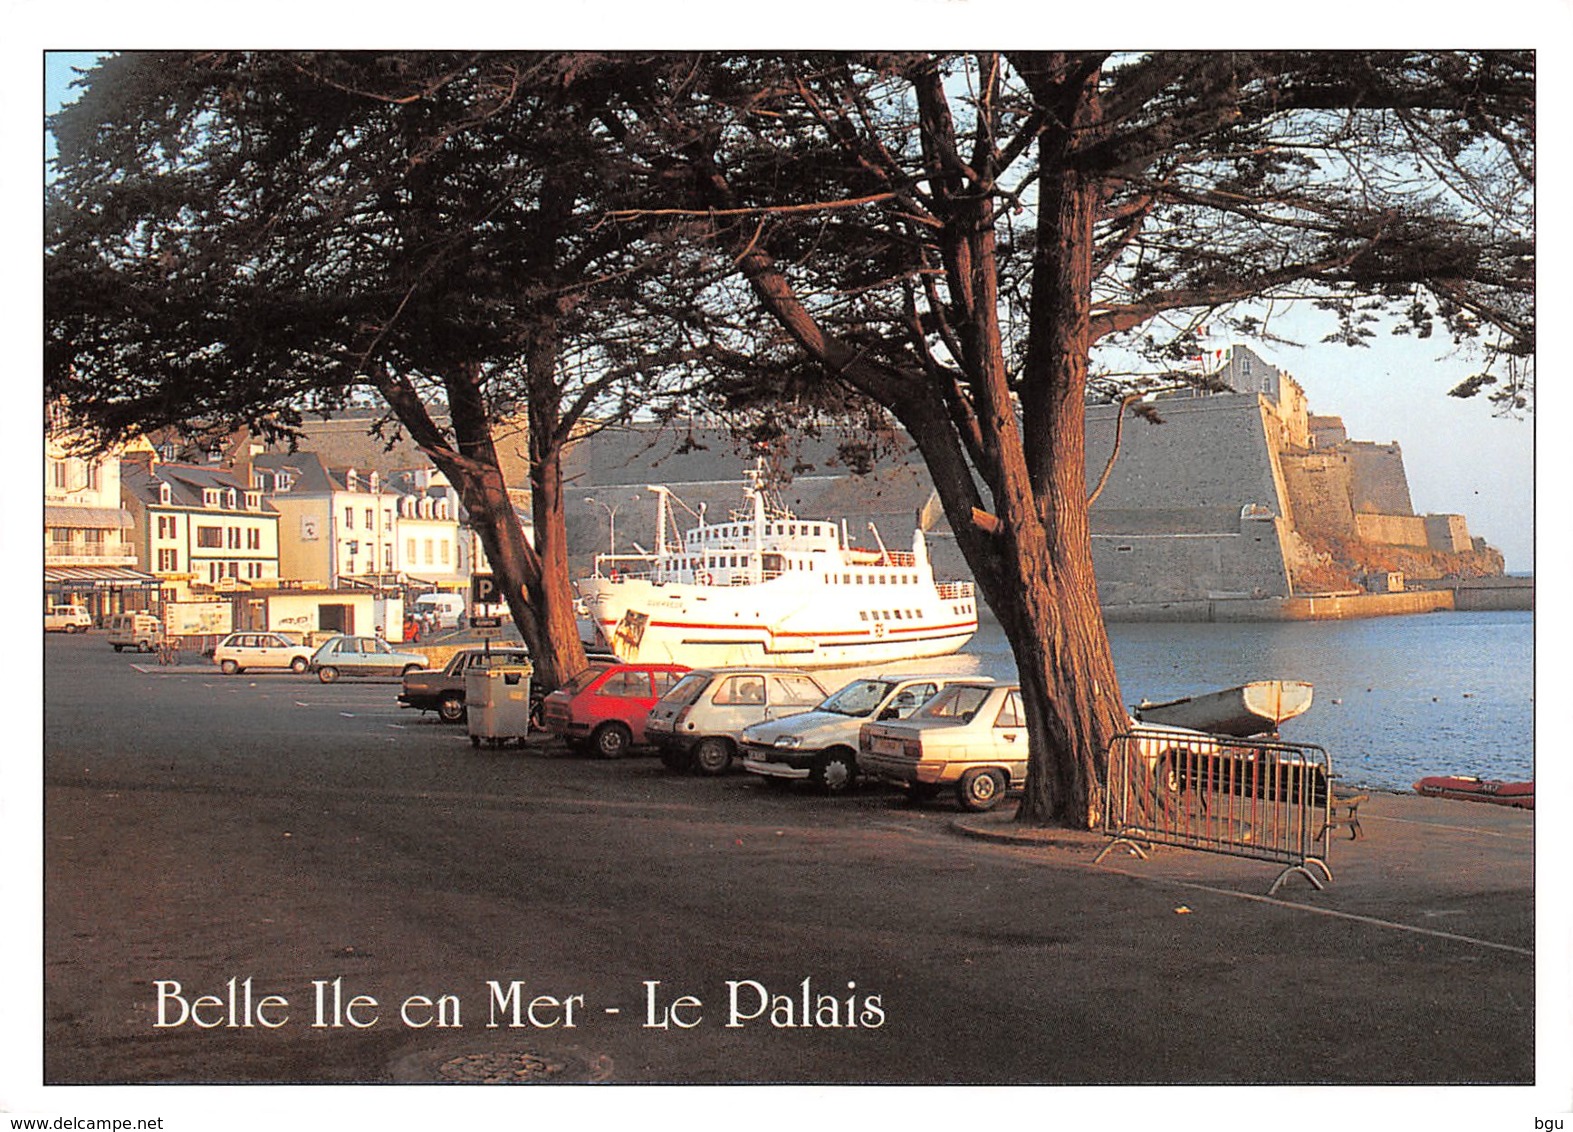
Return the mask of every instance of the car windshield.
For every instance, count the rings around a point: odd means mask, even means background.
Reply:
[[[987,699],[993,688],[974,685],[956,684],[943,690],[909,718],[916,719],[971,719]]]
[[[694,672],[686,675],[661,697],[663,703],[685,706],[695,701],[712,680],[713,674],[706,672]]]
[[[893,686],[890,682],[875,680],[861,680],[850,683],[822,702],[817,709],[853,717],[861,717],[872,713],[884,700]]]

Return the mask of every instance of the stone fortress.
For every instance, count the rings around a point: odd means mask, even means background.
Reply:
[[[1275,602],[1282,616],[1304,616],[1286,601],[1383,595],[1381,601],[1346,603],[1346,613],[1427,607],[1438,600],[1389,596],[1422,588],[1437,593],[1473,579],[1498,578],[1504,573],[1501,553],[1470,537],[1465,516],[1458,514],[1415,515],[1399,444],[1351,440],[1339,418],[1310,413],[1304,391],[1289,375],[1239,344],[1214,353],[1215,366],[1208,375],[1229,391],[1160,394],[1148,403],[1163,423],[1132,419],[1127,411],[1120,449],[1103,492],[1091,512],[1100,597],[1109,615],[1180,615],[1190,606],[1206,602],[1215,617],[1231,608],[1220,603]],[[1114,447],[1118,405],[1091,405],[1088,410],[1088,483],[1096,483]],[[1250,606],[1232,604],[1233,613],[1251,613]],[[1254,611],[1271,616],[1272,605]]]

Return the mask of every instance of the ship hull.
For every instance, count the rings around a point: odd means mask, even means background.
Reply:
[[[692,667],[765,666],[804,668],[852,667],[942,656],[957,652],[975,635],[977,624],[972,602],[948,601],[932,589],[921,597],[909,592],[880,603],[902,608],[874,611],[893,616],[864,619],[864,611],[836,598],[833,587],[805,584],[789,577],[749,586],[713,586],[626,579],[591,578],[580,582],[580,591],[600,642],[625,661],[678,663]],[[768,617],[767,610],[786,611]]]

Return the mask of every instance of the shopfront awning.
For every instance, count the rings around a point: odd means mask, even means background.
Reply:
[[[44,570],[46,586],[104,589],[131,587],[154,586],[159,585],[159,580],[152,575],[127,567],[49,567]]]

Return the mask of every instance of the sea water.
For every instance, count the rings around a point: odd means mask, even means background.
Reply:
[[[1528,612],[1438,613],[1339,621],[1221,624],[1193,623],[1114,623],[1108,627],[1123,698],[1129,706],[1143,699],[1161,701],[1262,679],[1302,680],[1314,685],[1313,704],[1306,714],[1283,725],[1282,739],[1322,746],[1345,785],[1408,791],[1421,776],[1459,774],[1510,780],[1534,778],[1533,614]],[[986,620],[973,640],[951,663],[1000,679],[1015,679],[1015,665],[999,625]],[[916,667],[950,667],[931,661]]]

